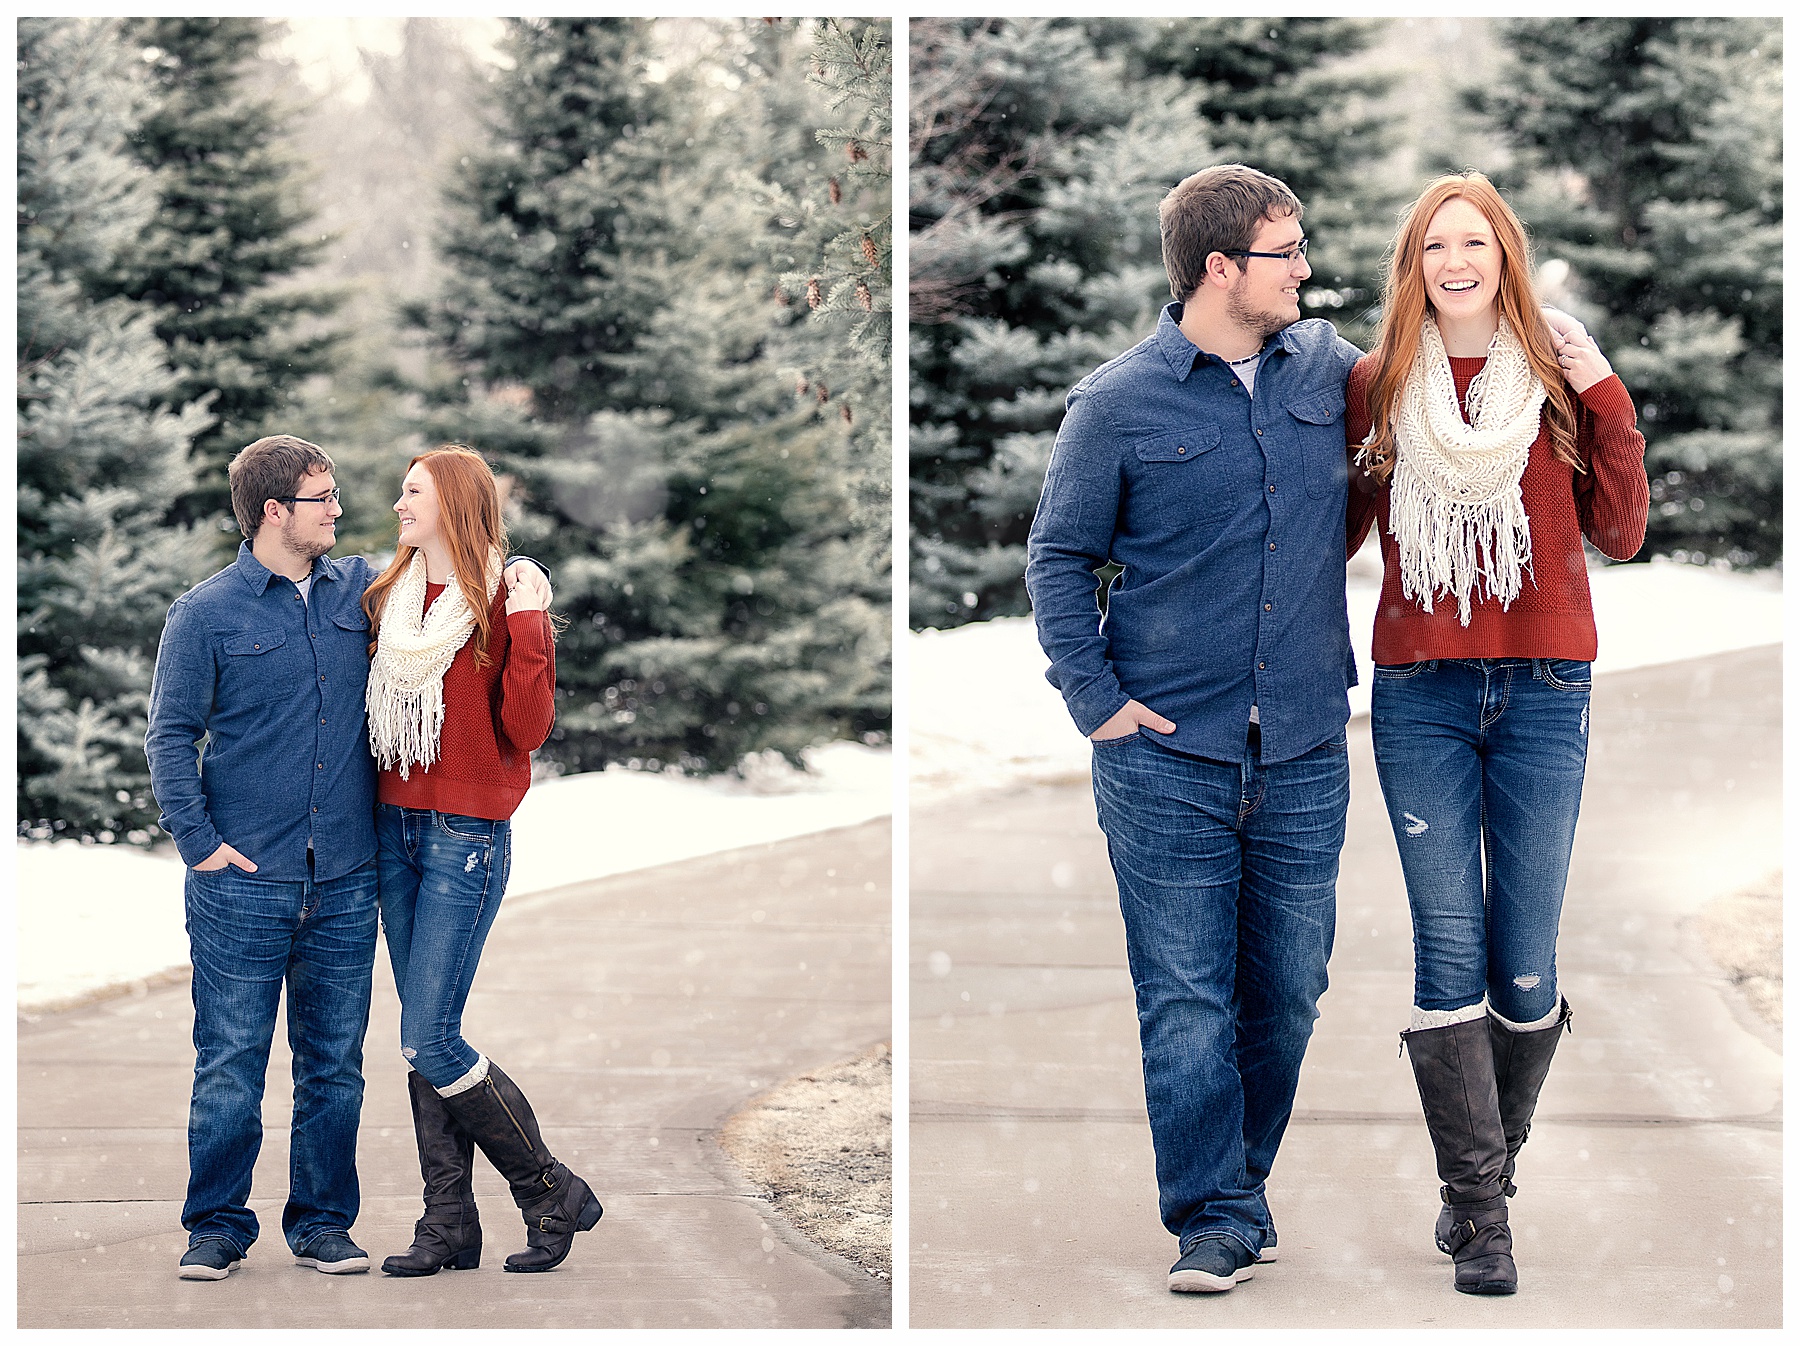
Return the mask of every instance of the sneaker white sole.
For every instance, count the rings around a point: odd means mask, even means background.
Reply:
[[[353,1258],[338,1262],[324,1262],[315,1258],[297,1256],[295,1260],[297,1265],[309,1267],[326,1274],[343,1274],[367,1272],[370,1266],[368,1257]]]
[[[180,1279],[201,1280],[222,1280],[241,1265],[241,1261],[233,1261],[223,1268],[218,1268],[202,1265],[187,1265],[179,1267],[178,1274]]]
[[[1194,1293],[1212,1293],[1228,1291],[1237,1284],[1254,1278],[1254,1264],[1239,1268],[1232,1277],[1222,1277],[1194,1269],[1171,1272],[1169,1276],[1169,1290],[1173,1292]]]

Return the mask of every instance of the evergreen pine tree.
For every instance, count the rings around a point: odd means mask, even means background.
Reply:
[[[1515,203],[1536,237],[1539,258],[1561,258],[1573,268],[1574,294],[1568,306],[1587,321],[1639,407],[1653,498],[1646,553],[1769,566],[1781,556],[1781,364],[1782,328],[1781,24],[1776,18],[1584,18],[1510,21],[1501,27],[1510,58],[1498,79],[1469,97],[1519,149]]]
[[[892,214],[891,209],[892,115],[891,26],[887,20],[830,20],[814,20],[809,79],[823,91],[836,122],[815,132],[836,162],[809,182],[792,189],[777,183],[758,184],[768,190],[775,215],[801,221],[792,237],[778,240],[777,266],[785,264],[776,298],[781,304],[804,304],[811,316],[804,328],[790,328],[813,349],[795,351],[798,395],[834,405],[852,430],[852,461],[870,539],[886,551],[891,491]]]
[[[322,97],[296,128],[294,139],[317,182],[318,232],[330,235],[330,247],[315,269],[297,279],[301,287],[342,288],[348,296],[339,318],[346,332],[330,378],[308,381],[291,412],[292,424],[332,453],[345,512],[338,522],[338,553],[392,554],[395,543],[394,501],[407,461],[426,447],[415,388],[443,375],[442,356],[405,327],[400,310],[430,298],[443,276],[432,245],[440,222],[440,188],[481,137],[479,107],[487,79],[450,21],[413,17],[404,22],[397,52],[361,51],[359,60],[369,88],[366,98]]]
[[[767,192],[777,224],[773,262],[780,272],[776,300],[806,314],[806,320],[778,330],[771,345],[777,363],[793,377],[797,399],[836,409],[848,432],[842,469],[853,499],[842,580],[872,618],[891,607],[892,463],[892,52],[889,20],[813,20],[808,79],[825,97],[833,122],[816,130],[816,140],[829,151],[827,162],[801,161],[796,168],[812,167],[812,178],[789,186],[768,182],[753,185]],[[844,716],[877,731],[887,723],[892,694],[887,641],[871,632],[863,642],[870,652],[872,676],[844,686],[837,704]],[[780,222],[798,219],[792,238]]]
[[[236,451],[263,433],[289,428],[278,423],[305,379],[330,368],[334,336],[317,321],[337,308],[338,296],[282,283],[318,258],[322,240],[305,229],[312,213],[299,196],[298,162],[284,140],[284,110],[252,86],[258,48],[272,36],[268,22],[252,18],[134,18],[124,24],[124,38],[138,49],[155,96],[130,138],[138,161],[155,171],[158,205],[135,246],[119,252],[106,289],[158,309],[156,333],[182,377],[174,396],[178,404],[212,393],[213,424],[194,441],[195,485],[178,504],[180,518],[213,522],[223,551],[236,547],[225,468]]]
[[[1025,610],[1023,545],[1069,385],[1149,332],[1166,293],[1155,210],[1170,185],[1211,158],[1209,133],[1198,111],[1199,92],[1172,75],[1133,78],[1126,52],[1101,53],[1084,24],[1069,20],[924,19],[911,23],[911,128],[910,249],[912,625],[940,627]]]
[[[164,521],[171,504],[190,486],[189,445],[210,421],[199,400],[173,412],[180,386],[155,335],[150,306],[103,294],[101,282],[155,211],[155,188],[126,145],[143,91],[113,22],[26,18],[19,23],[17,430],[19,687],[18,718],[18,813],[21,833],[148,842],[156,831],[143,744],[154,650],[168,604],[207,570],[205,538]]]
[[[1211,163],[1242,160],[1287,179],[1304,201],[1316,275],[1302,296],[1308,314],[1330,318],[1361,339],[1396,201],[1375,168],[1390,144],[1372,102],[1381,81],[1332,73],[1332,62],[1365,48],[1373,31],[1366,23],[1319,19],[916,20],[912,26],[912,624],[937,627],[1028,610],[1023,581],[1024,545],[1069,386],[1152,331],[1167,292],[1156,214],[1160,200],[1179,179]]]
[[[717,28],[715,49],[684,65],[661,58],[663,81],[648,81],[652,32],[641,20],[579,19],[516,23],[506,44],[513,66],[497,80],[490,148],[474,153],[454,188],[440,252],[453,271],[434,303],[417,313],[468,378],[469,398],[446,400],[432,430],[473,444],[503,463],[512,481],[514,545],[552,565],[559,610],[571,619],[559,647],[559,722],[546,754],[568,769],[593,769],[611,758],[691,770],[729,769],[747,752],[775,749],[791,756],[818,739],[885,727],[859,693],[880,676],[887,633],[856,554],[846,428],[835,408],[796,399],[777,362],[783,332],[801,318],[775,304],[768,203],[733,183],[801,178],[794,165],[822,155],[804,99],[804,48],[757,23]]]

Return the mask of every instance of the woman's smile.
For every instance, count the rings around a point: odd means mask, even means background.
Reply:
[[[1480,210],[1459,196],[1443,203],[1428,222],[1421,259],[1427,291],[1441,321],[1464,322],[1482,317],[1492,309],[1497,298],[1501,253],[1495,242],[1492,227]]]

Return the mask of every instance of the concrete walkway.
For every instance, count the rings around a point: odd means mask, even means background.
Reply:
[[[848,1057],[891,1035],[890,822],[886,819],[507,901],[491,935],[464,1022],[466,1036],[503,1065],[531,1097],[551,1149],[590,1180],[607,1213],[553,1274],[502,1274],[503,1256],[524,1246],[522,1225],[498,1175],[478,1159],[476,1184],[486,1239],[480,1270],[407,1280],[372,1274],[328,1277],[295,1265],[280,1235],[291,1109],[290,1062],[279,1031],[264,1109],[266,1133],[251,1198],[264,1230],[241,1270],[222,1282],[181,1282],[174,1272],[187,1238],[178,1221],[187,1177],[185,1126],[192,1072],[191,1009],[186,984],[19,1024],[18,1324],[22,1327],[885,1327],[890,1317],[887,1285],[796,1237],[735,1170],[714,1142],[720,1123],[753,1095],[792,1075]],[[365,1069],[368,1081],[358,1155],[364,1204],[353,1234],[374,1260],[406,1248],[419,1207],[419,1178],[386,949],[379,949]],[[596,819],[592,835],[570,843],[605,845],[605,819]]]
[[[1690,918],[1706,902],[1782,867],[1780,649],[1769,647],[1601,678],[1594,691],[1589,775],[1562,925],[1559,968],[1576,1016],[1546,1087],[1511,1206],[1522,1290],[1509,1299],[1454,1294],[1449,1263],[1429,1241],[1438,1198],[1430,1146],[1407,1063],[1395,1054],[1411,996],[1411,933],[1394,842],[1380,802],[1365,719],[1351,725],[1352,800],[1331,979],[1268,1194],[1280,1232],[1280,1260],[1226,1295],[1169,1295],[1165,1283],[1176,1245],[1159,1224],[1132,995],[1115,892],[1086,781],[957,801],[914,813],[911,823],[911,1324],[915,1326],[1458,1327],[1778,1327],[1782,1320],[1781,1062],[1779,1035],[1758,1021],[1701,950]]]

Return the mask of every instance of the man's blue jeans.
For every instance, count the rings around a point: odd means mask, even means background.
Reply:
[[[289,1246],[298,1252],[323,1232],[348,1233],[360,1209],[355,1153],[363,1094],[362,1046],[368,1022],[377,918],[375,865],[371,862],[340,878],[320,883],[267,881],[230,866],[215,872],[186,871],[185,900],[193,973],[195,1072],[189,1123],[190,1182],[181,1220],[192,1242],[222,1236],[244,1253],[259,1236],[258,1216],[247,1205],[262,1137],[261,1101],[279,1002],[286,985],[288,1039],[293,1058],[294,1104],[290,1142],[290,1192],[281,1223]]]
[[[1557,1009],[1556,940],[1585,773],[1591,670],[1585,661],[1502,658],[1376,666],[1370,722],[1377,768],[1402,863],[1415,932],[1415,1005],[1425,1010],[1454,1010],[1487,1001],[1496,1012],[1515,1023],[1534,1023]]]
[[[1154,1144],[1162,1220],[1186,1252],[1201,1235],[1226,1235],[1258,1253],[1272,1228],[1263,1188],[1290,1115],[1301,1063],[1315,1021],[1335,929],[1335,890],[1348,801],[1349,774],[1343,734],[1297,758],[1265,765],[1252,750],[1240,763],[1222,763],[1175,752],[1142,731],[1093,746],[1093,784],[1120,896],[1138,1011],[1148,1112]]]
[[[488,933],[498,913],[510,868],[510,823],[379,803],[376,816],[381,918],[401,1005],[401,1053],[433,1087],[443,1090],[475,1067],[480,1056],[461,1036],[461,1017]]]

